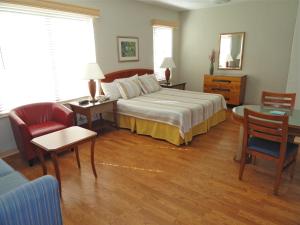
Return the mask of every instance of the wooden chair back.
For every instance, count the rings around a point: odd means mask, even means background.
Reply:
[[[262,96],[261,102],[263,106],[268,106],[272,107],[289,109],[293,110],[295,105],[296,93],[279,93],[263,91]]]
[[[281,144],[280,151],[280,155],[285,156],[286,146],[288,135],[288,115],[281,115],[283,116],[275,115],[269,115],[253,111],[245,108],[244,113],[244,131],[245,139],[243,140],[248,140],[250,136],[259,138],[264,139],[269,141],[278,142]]]

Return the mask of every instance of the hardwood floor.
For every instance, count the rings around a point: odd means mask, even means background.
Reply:
[[[81,171],[77,167],[75,153],[68,152],[59,157],[62,180],[62,205],[64,224],[69,225],[77,224],[96,225],[141,225],[145,224],[176,225],[215,225],[224,224],[233,225],[237,224],[292,225],[300,224],[300,159],[296,168],[294,180],[290,181],[286,172],[283,177],[278,196],[272,195],[275,170],[272,164],[259,161],[257,165],[246,165],[243,182],[238,180],[238,174],[239,164],[233,161],[233,155],[238,146],[239,126],[231,121],[229,112],[227,121],[210,130],[208,134],[197,136],[189,146],[177,147],[169,143],[144,136],[140,136],[121,129],[106,133],[98,137],[96,142],[95,161],[99,179],[95,180],[90,163],[88,144],[80,145]],[[41,176],[42,172],[41,167],[37,164],[30,168],[18,156],[14,155],[5,160],[31,180]],[[51,161],[47,159],[48,173],[55,175]]]

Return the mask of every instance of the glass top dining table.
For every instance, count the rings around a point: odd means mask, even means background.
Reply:
[[[240,117],[240,119],[243,119],[244,114],[244,110],[245,108],[258,112],[267,114],[274,115],[274,112],[283,112],[289,116],[289,128],[293,128],[298,129],[300,130],[300,110],[297,109],[291,110],[280,108],[268,107],[260,105],[241,105],[243,106],[238,106],[233,108],[232,111],[233,112],[233,116],[238,117]]]
[[[258,112],[273,115],[274,115],[275,111],[276,113],[281,112],[287,114],[289,117],[288,134],[293,136],[297,136],[300,137],[300,110],[295,109],[293,110],[284,109],[280,108],[268,107],[260,105],[241,105],[243,106],[238,106],[233,108],[232,111],[232,115],[233,119],[239,122],[240,124],[239,147],[236,152],[234,158],[237,161],[239,161],[241,156],[242,148],[243,130],[243,126],[244,110],[245,108]]]

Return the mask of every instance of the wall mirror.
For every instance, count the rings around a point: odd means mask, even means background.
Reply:
[[[238,32],[236,33],[230,33],[220,34],[219,58],[219,64],[218,69],[223,70],[241,70],[242,68],[243,54],[243,49],[245,36],[245,32]]]

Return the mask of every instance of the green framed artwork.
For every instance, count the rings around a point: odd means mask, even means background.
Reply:
[[[139,61],[139,41],[137,37],[123,37],[119,36],[118,38],[117,36],[118,48],[118,56],[119,62],[134,61]]]

